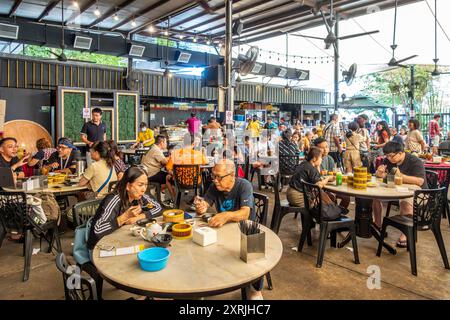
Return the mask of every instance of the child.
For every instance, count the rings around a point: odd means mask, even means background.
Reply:
[[[345,134],[346,149],[344,157],[344,163],[347,173],[351,173],[353,171],[353,167],[358,167],[362,166],[362,163],[359,150],[360,146],[360,141],[364,139],[360,134],[356,133],[359,127],[356,122],[351,122],[348,126],[349,131]]]

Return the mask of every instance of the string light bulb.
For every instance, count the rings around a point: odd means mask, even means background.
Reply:
[[[114,20],[117,21],[119,20],[119,18],[116,12],[113,17]]]
[[[194,36],[193,41],[195,44],[197,42],[197,38],[198,37]]]
[[[168,30],[165,30],[164,33],[165,36],[169,36],[169,34]]]
[[[76,1],[73,1],[73,6],[74,6],[78,8],[79,8],[79,4],[78,1],[74,0]]]
[[[148,29],[148,30],[150,33],[154,33],[155,31],[155,29],[151,24]]]
[[[212,42],[208,39],[206,42],[207,45],[210,45],[211,43]]]
[[[136,22],[134,18],[131,22],[131,25],[134,27],[136,27],[137,23],[136,25]]]
[[[95,11],[94,9],[94,13],[98,18],[101,14],[101,13],[98,7],[98,6],[97,4]]]

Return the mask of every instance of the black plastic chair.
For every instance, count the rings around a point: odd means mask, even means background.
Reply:
[[[320,234],[318,252],[316,267],[320,268],[322,266],[327,238],[330,233],[331,247],[337,248],[336,242],[337,232],[341,230],[349,230],[351,235],[355,264],[359,264],[359,258],[357,246],[356,231],[354,220],[345,216],[342,216],[336,220],[326,221],[321,219],[322,203],[321,190],[319,186],[302,181],[304,193],[304,198],[306,209],[300,213],[304,216],[304,225],[303,225],[298,247],[298,252],[302,251],[305,241],[310,233],[312,224],[315,223],[319,224],[320,228]]]
[[[194,194],[197,195],[198,193],[198,180],[200,173],[200,169],[199,165],[174,165],[173,170],[175,186],[177,191],[176,202],[176,208],[180,208],[181,200],[182,193],[185,191],[194,190]]]
[[[48,244],[47,252],[51,253],[55,243],[56,243],[56,252],[62,252],[60,239],[58,233],[57,221],[50,221],[39,225],[31,219],[28,213],[29,208],[26,203],[26,195],[22,192],[0,192],[0,219],[3,231],[1,235],[0,242],[2,242],[7,232],[15,231],[20,234],[24,234],[23,252],[24,262],[23,281],[27,281],[29,277],[33,246],[32,248],[34,236],[38,237],[41,245],[43,238]]]
[[[66,257],[64,253],[59,253],[56,258],[56,265],[59,271],[62,273],[64,286],[65,298],[67,300],[97,300],[97,294],[96,283],[92,278],[82,275],[79,267],[72,266],[72,270],[69,270],[69,265],[67,261]]]
[[[256,217],[256,221],[261,224],[265,226],[267,225],[267,218],[269,206],[269,197],[263,194],[254,192],[253,194],[254,198],[255,209]],[[270,272],[266,274],[266,278],[268,285],[269,290],[272,290],[273,288]]]
[[[417,190],[414,192],[413,213],[412,219],[406,216],[398,215],[390,217],[384,218],[382,228],[381,237],[376,255],[380,258],[382,250],[382,244],[384,240],[384,235],[388,226],[394,227],[407,236],[407,243],[410,256],[411,273],[417,277],[416,245],[417,237],[417,231],[425,231],[431,229],[434,235],[446,269],[450,269],[445,247],[440,228],[442,214],[445,209],[444,205],[447,196],[445,188],[425,190]]]
[[[450,154],[450,149],[439,148],[438,150],[438,154],[441,156],[449,156]]]
[[[117,187],[118,181],[111,181],[113,182],[109,182],[108,187],[108,193],[110,193],[115,192]]]
[[[426,170],[426,178],[427,184],[429,189],[437,189],[439,186],[438,174],[435,172],[430,170]],[[393,205],[399,208],[399,202],[400,201],[397,200],[393,201],[389,201],[387,207],[386,213],[385,217],[389,217],[392,204]]]
[[[157,182],[148,181],[147,193],[149,193],[151,189],[154,189],[155,191],[155,196],[158,202],[158,203],[162,204],[161,193],[161,184]]]
[[[281,155],[280,153],[279,160],[279,164],[280,180],[279,184],[280,192],[281,192],[284,186],[288,183],[295,172],[296,168],[300,162],[300,157],[297,155]]]
[[[91,199],[93,200],[88,200],[75,204],[73,208],[73,218],[75,225],[76,223],[75,227],[78,226],[82,225],[87,222],[88,219],[94,216],[102,200],[100,199]]]
[[[276,233],[278,234],[282,219],[286,215],[290,213],[298,213],[305,209],[305,208],[291,206],[287,200],[281,200],[279,188],[279,183],[280,179],[279,174],[273,178],[274,184],[275,201],[274,206],[270,228]]]

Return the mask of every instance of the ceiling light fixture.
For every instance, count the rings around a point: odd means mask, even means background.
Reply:
[[[151,25],[152,26],[149,26],[148,30],[150,33],[154,33],[155,32],[155,28]]]
[[[133,18],[132,22],[131,20],[131,24],[133,27],[137,27],[135,26],[137,25],[135,19]]]
[[[115,13],[113,19],[116,21],[120,20],[119,19],[118,15],[116,14],[118,13]]]
[[[99,6],[97,6],[94,12],[94,13],[98,18],[101,14],[101,13],[98,7]]]

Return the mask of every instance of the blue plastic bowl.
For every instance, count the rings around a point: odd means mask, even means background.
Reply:
[[[165,268],[167,264],[168,259],[170,255],[170,251],[164,248],[160,247],[152,247],[154,248],[149,248],[139,252],[137,256],[142,270],[152,272],[161,270]]]

